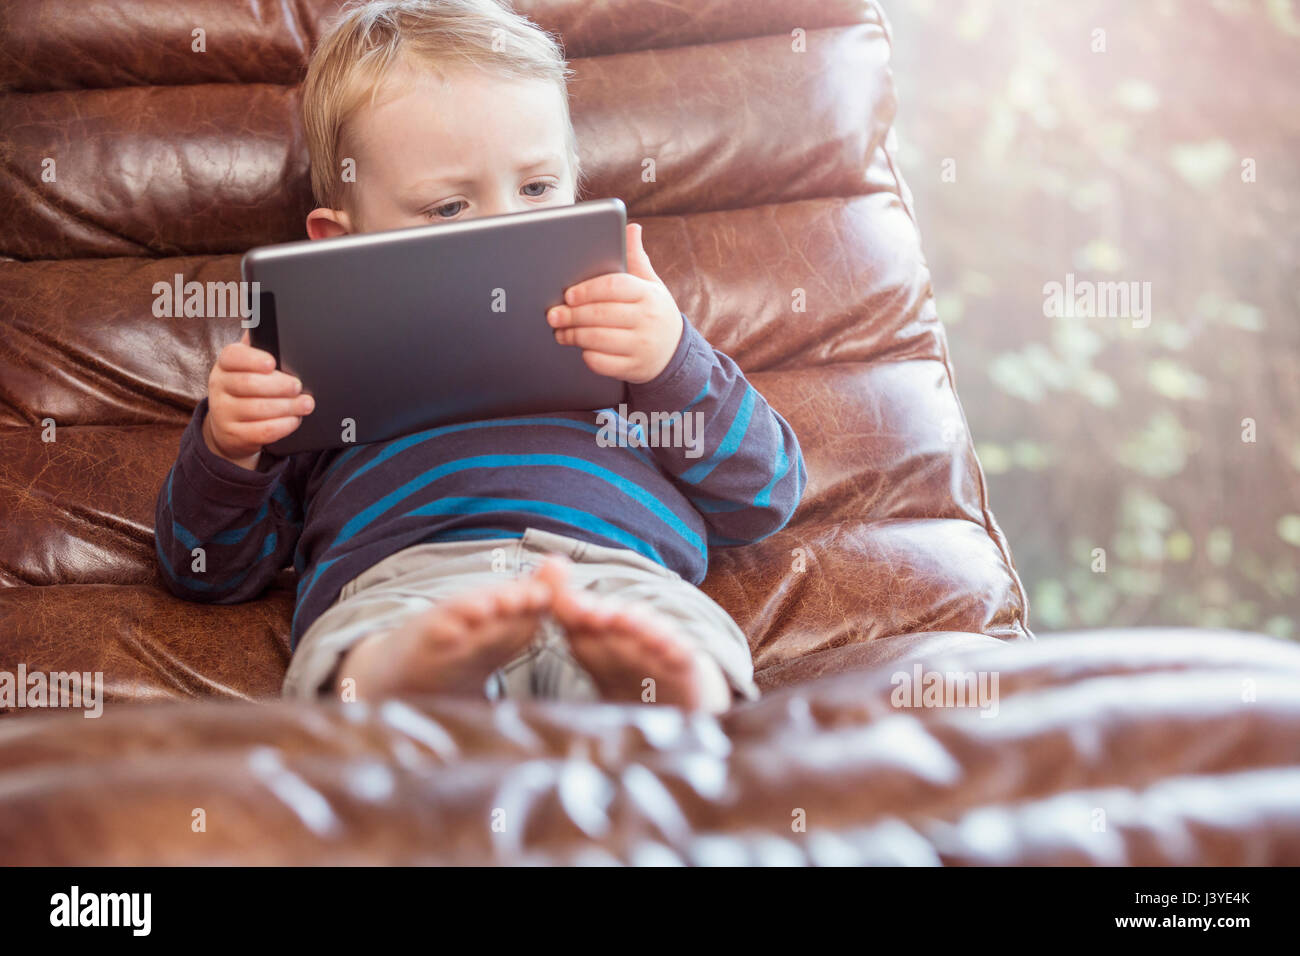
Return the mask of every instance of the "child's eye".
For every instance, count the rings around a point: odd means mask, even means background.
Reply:
[[[460,207],[464,206],[464,201],[454,201],[456,202],[447,203],[432,210],[429,214],[434,218],[452,218],[462,210],[460,208],[456,208],[454,213],[449,216],[441,215],[442,211],[455,207]]]
[[[526,190],[531,187],[542,187],[542,192],[529,194],[533,198],[539,198],[546,195],[547,191],[555,188],[554,184],[544,181],[538,181],[526,185],[522,188]]]

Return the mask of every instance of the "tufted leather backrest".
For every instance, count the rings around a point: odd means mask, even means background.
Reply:
[[[1025,637],[1025,600],[1004,541],[988,508],[983,478],[959,405],[909,198],[893,152],[889,27],[872,0],[724,0],[694,10],[651,0],[519,0],[515,8],[561,37],[577,75],[569,92],[591,198],[618,195],[644,227],[647,252],[683,310],[715,346],[732,355],[800,437],[810,476],[803,504],[788,528],[755,546],[714,551],[706,588],[748,632],[761,678],[811,654],[921,631],[958,631],[1011,639]],[[153,312],[155,282],[236,280],[240,253],[257,244],[301,239],[311,199],[296,85],[335,0],[273,4],[228,0],[29,0],[0,7],[0,285],[0,630],[0,664],[106,670],[110,696],[139,699],[214,692],[247,697],[276,692],[286,659],[291,592],[287,580],[250,605],[228,608],[186,604],[161,591],[152,542],[153,500],[219,349],[239,336],[238,319],[157,318]],[[206,52],[194,52],[194,30],[202,29]]]

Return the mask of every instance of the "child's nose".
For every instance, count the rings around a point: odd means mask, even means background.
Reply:
[[[507,202],[489,205],[485,204],[479,207],[479,216],[484,217],[522,212],[529,208],[523,201],[518,202]]]
[[[518,195],[507,189],[502,189],[483,199],[478,208],[478,215],[482,217],[522,212],[535,207],[536,203],[530,204],[526,197]]]

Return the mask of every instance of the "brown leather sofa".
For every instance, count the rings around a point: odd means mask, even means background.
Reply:
[[[647,0],[519,0],[517,8],[562,37],[575,69],[573,111],[594,196],[620,195],[677,302],[714,344],[734,357],[799,434],[810,475],[804,502],[788,528],[753,547],[715,551],[705,588],[748,632],[764,699],[714,719],[660,707],[422,699],[302,706],[275,700],[289,656],[292,571],[257,601],[228,607],[183,602],[161,586],[151,533],[154,500],[218,350],[238,337],[238,320],[155,317],[154,283],[237,279],[239,255],[253,245],[301,238],[310,196],[295,88],[321,24],[338,4],[139,0],[87,8],[67,0],[28,0],[0,8],[0,502],[0,672],[103,672],[104,716],[12,708],[0,725],[0,863],[1068,863],[1300,863],[1300,648],[1251,635],[1182,630],[1064,635],[1033,642],[1021,584],[991,510],[960,405],[906,187],[895,162],[889,24],[871,0],[731,0],[688,9]],[[996,707],[899,706],[897,684],[915,669],[996,676]],[[642,157],[656,159],[655,182],[642,181]]]

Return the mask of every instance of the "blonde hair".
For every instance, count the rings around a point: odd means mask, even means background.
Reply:
[[[342,196],[340,144],[345,122],[368,96],[371,104],[389,70],[403,59],[439,68],[478,67],[503,78],[553,81],[560,89],[570,164],[578,193],[581,189],[581,166],[568,104],[567,81],[574,74],[565,60],[560,40],[498,0],[375,0],[345,5],[313,51],[302,88],[302,112],[310,160],[312,190],[318,206],[340,209]]]

